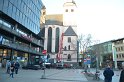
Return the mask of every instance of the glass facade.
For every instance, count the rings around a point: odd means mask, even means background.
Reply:
[[[23,25],[23,26],[36,34],[38,34],[40,31],[40,23],[41,9],[43,6],[43,4],[41,0],[0,0],[0,11],[1,11],[11,17],[19,23]]]
[[[38,60],[37,61],[38,63],[40,59],[37,59],[41,57],[39,56],[42,56],[43,44],[43,38],[39,37],[38,35],[40,32],[40,24],[41,10],[44,5],[43,6],[42,0],[0,0],[0,63],[2,63],[2,65],[4,68],[7,60],[11,60],[15,61],[17,60],[21,62],[19,63],[25,64],[29,63],[29,62],[34,64],[36,63],[35,61],[31,61],[32,55],[33,57],[34,58]],[[38,58],[36,58],[37,56]]]

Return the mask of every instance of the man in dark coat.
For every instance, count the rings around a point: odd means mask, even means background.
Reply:
[[[104,81],[107,82],[112,82],[112,77],[114,74],[113,70],[111,69],[109,65],[108,66],[104,71],[103,74],[105,78]]]
[[[20,65],[17,61],[15,64],[15,74],[18,74],[18,70],[20,66]]]
[[[124,62],[122,62],[122,68],[123,68],[120,75],[120,79],[119,82],[124,82]]]

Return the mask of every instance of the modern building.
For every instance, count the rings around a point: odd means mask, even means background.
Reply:
[[[106,66],[108,62],[113,64],[114,65],[113,59],[112,48],[112,41],[105,41],[107,42],[100,43],[92,46],[91,49],[92,50],[90,54],[91,54],[92,60],[92,66],[95,67],[96,65],[96,61],[98,63],[98,67],[102,67],[102,68],[106,67]],[[99,60],[96,60],[97,59]]]
[[[92,48],[93,53],[92,51],[92,57],[98,57],[98,66],[101,67],[99,66],[104,67],[108,64],[106,63],[111,63],[113,67],[113,68],[118,69],[122,68],[121,64],[122,64],[123,61],[124,63],[124,38],[120,38],[120,39],[113,40],[104,42],[105,43],[100,43],[96,45],[93,45]]]
[[[40,18],[42,14],[41,13],[42,9],[44,6],[42,2],[42,0],[0,0],[0,63],[4,64],[2,65],[4,66],[7,60],[11,60],[16,61],[16,60],[20,61],[20,63],[24,64],[31,63],[29,64],[34,64],[39,62],[40,58],[42,55],[42,51],[44,46],[43,45],[44,41],[40,34]]]
[[[46,16],[45,35],[44,45],[44,49],[47,50],[47,54],[48,54],[50,59],[51,59],[55,62],[59,61],[59,60],[65,63],[73,63],[71,64],[77,63],[77,23],[76,19],[77,13],[77,8],[76,3],[72,0],[68,0],[64,3],[63,8],[63,13],[61,14],[56,14],[48,15]]]
[[[113,45],[113,60],[115,63],[115,68],[120,68],[118,69],[122,68],[122,64],[121,66],[122,62],[124,62],[124,38],[119,38],[121,39],[117,39],[112,41],[113,43],[112,47]]]

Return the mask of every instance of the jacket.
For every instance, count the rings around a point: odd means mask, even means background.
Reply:
[[[124,69],[121,71],[120,78],[119,82],[124,82]]]
[[[105,80],[112,81],[112,77],[114,74],[113,70],[109,68],[106,68],[103,73],[103,74],[105,78]]]

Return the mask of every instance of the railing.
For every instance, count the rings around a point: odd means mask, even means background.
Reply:
[[[10,41],[3,41],[2,44],[10,47],[16,49],[23,51],[32,53],[41,55],[42,52],[40,52],[36,51],[36,50],[24,45],[22,45],[18,43],[14,43]]]
[[[21,34],[15,30],[11,29],[9,28],[11,27],[8,27],[0,23],[0,28],[4,29],[5,30],[14,34],[17,35],[17,36],[22,38],[22,34]],[[32,38],[31,42],[32,42],[38,45],[43,46],[43,44],[42,44],[37,40]]]

